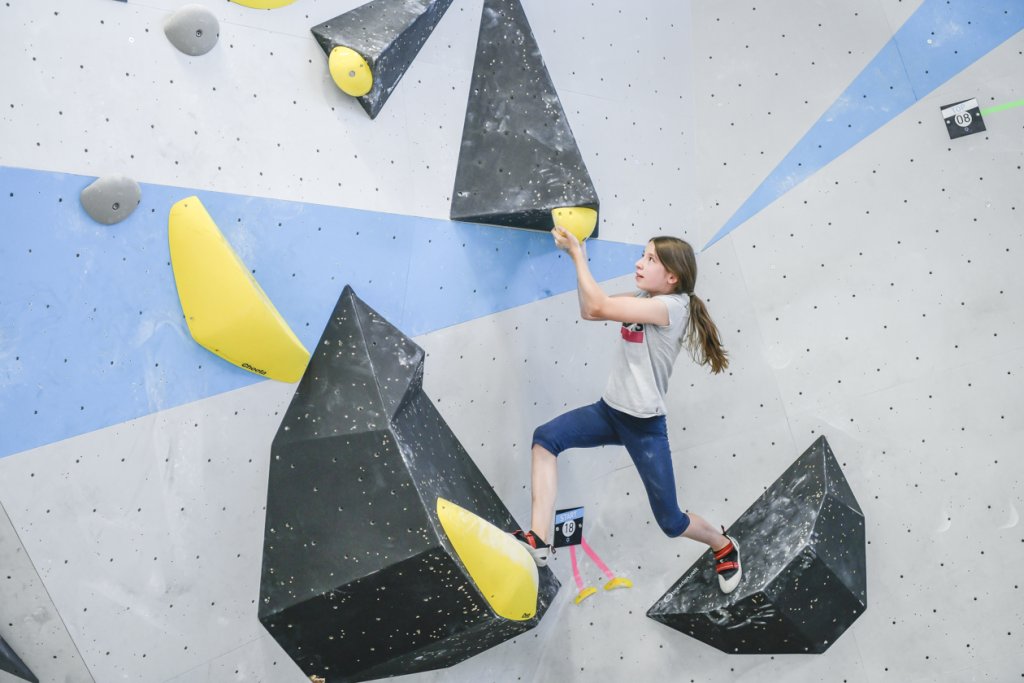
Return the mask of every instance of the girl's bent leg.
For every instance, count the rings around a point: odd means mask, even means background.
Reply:
[[[531,482],[532,486],[532,505],[531,528],[545,543],[551,543],[548,537],[553,525],[553,519],[557,488],[557,457],[539,444],[534,444],[532,448]]]
[[[619,429],[618,433],[632,459],[645,488],[652,511],[660,529],[669,537],[684,535],[692,522],[679,507],[665,417],[637,418],[619,412],[616,418]]]
[[[601,400],[593,404],[567,412],[537,428],[534,432],[532,446],[531,478],[532,490],[531,529],[547,544],[552,533],[557,489],[557,454],[572,448],[586,448],[619,443],[607,415],[608,409]]]

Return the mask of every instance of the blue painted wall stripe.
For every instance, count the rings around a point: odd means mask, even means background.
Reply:
[[[710,247],[794,187],[881,127],[964,69],[1024,28],[1024,3],[1019,0],[925,0],[875,57],[704,247]]]
[[[344,285],[351,284],[359,296],[412,337],[571,290],[576,276],[545,233],[145,184],[141,204],[127,220],[112,226],[97,225],[82,209],[77,196],[94,178],[0,166],[0,213],[5,229],[0,247],[0,457],[265,380],[221,360],[193,342],[184,322],[169,262],[166,219],[172,203],[196,193],[222,231],[307,348],[314,347]],[[606,279],[631,273],[642,246],[595,240],[588,248],[596,278]]]

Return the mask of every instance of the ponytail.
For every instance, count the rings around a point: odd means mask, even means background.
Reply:
[[[691,293],[689,297],[690,305],[690,315],[685,338],[685,343],[690,352],[692,358],[700,365],[709,365],[712,373],[716,375],[729,367],[728,353],[722,346],[718,329],[711,318],[703,301],[697,296]]]
[[[703,301],[693,293],[697,275],[697,266],[694,252],[690,244],[676,237],[659,236],[651,239],[660,260],[667,270],[677,277],[675,292],[689,297],[690,315],[683,341],[694,361],[703,366],[710,366],[711,373],[718,374],[729,367],[728,353],[722,346],[718,329],[711,318]]]

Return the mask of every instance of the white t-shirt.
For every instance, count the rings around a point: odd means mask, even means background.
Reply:
[[[637,417],[650,417],[667,414],[664,398],[675,361],[680,351],[689,319],[689,298],[679,294],[669,294],[652,297],[664,302],[668,310],[669,324],[665,326],[650,324],[623,324],[620,331],[619,349],[614,358],[611,373],[602,399],[612,408]],[[648,293],[640,292],[637,297],[648,297]]]

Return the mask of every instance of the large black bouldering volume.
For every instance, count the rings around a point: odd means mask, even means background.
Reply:
[[[485,0],[483,10],[450,213],[453,220],[544,230],[552,229],[551,209],[562,207],[584,207],[599,210],[598,197],[521,4],[518,0]]]
[[[719,592],[709,550],[648,610],[648,616],[728,653],[749,654],[822,653],[867,609],[864,516],[825,438],[821,437],[776,480],[743,514],[729,530],[742,548],[744,577],[736,591],[728,596]]]
[[[450,666],[536,626],[560,586],[549,569],[540,569],[536,615],[516,622],[496,615],[474,583],[438,520],[437,501],[440,497],[472,512],[501,529],[515,528],[510,514],[421,388],[425,354],[415,343],[345,288],[272,443],[259,619],[304,672],[334,681],[358,681]]]

